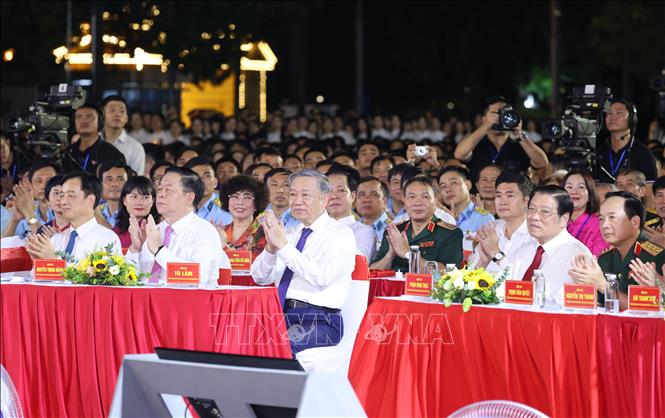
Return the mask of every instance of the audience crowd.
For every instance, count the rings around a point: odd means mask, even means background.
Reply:
[[[665,150],[662,129],[656,121],[650,125],[648,138],[636,138],[636,111],[629,101],[615,100],[605,118],[605,129],[598,138],[600,151],[592,168],[569,157],[566,149],[539,135],[537,122],[530,119],[513,131],[497,130],[498,111],[507,104],[503,97],[490,97],[471,122],[454,117],[445,121],[430,113],[405,119],[397,115],[376,115],[368,119],[316,114],[287,117],[280,111],[271,112],[265,124],[245,109],[234,116],[191,114],[191,123],[186,128],[172,107],[168,115],[130,110],[122,96],[109,96],[98,106],[88,102],[74,112],[72,141],[60,162],[40,160],[20,150],[10,133],[1,134],[2,236],[26,238],[28,252],[35,258],[50,258],[58,249],[77,258],[95,245],[113,243],[155,280],[163,276],[167,260],[200,262],[203,277],[225,262],[220,249],[250,250],[260,269],[274,282],[272,254],[286,238],[272,220],[288,231],[309,220],[314,231],[321,227],[315,205],[325,202],[325,230],[335,234],[336,250],[349,252],[339,237],[354,235],[356,252],[367,257],[371,268],[407,271],[410,246],[419,245],[421,260],[448,264],[481,266],[495,272],[509,265],[512,278],[530,280],[536,270],[542,270],[548,282],[547,298],[561,304],[561,287],[565,282],[596,283],[601,299],[605,288],[605,273],[618,273],[623,308],[628,284],[657,284],[662,282],[665,206]],[[338,308],[344,303],[337,288],[327,294],[335,302],[321,305]],[[287,270],[301,268],[285,260]],[[317,190],[307,189],[312,178]]]

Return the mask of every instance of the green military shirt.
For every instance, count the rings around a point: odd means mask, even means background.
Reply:
[[[613,247],[609,248],[602,253],[598,259],[599,265],[604,273],[612,273],[617,275],[618,285],[620,292],[628,293],[628,285],[639,285],[630,275],[630,261],[637,257],[644,263],[654,262],[658,273],[662,275],[662,268],[665,261],[665,252],[663,252],[663,248],[651,242],[641,233],[633,247],[633,251],[629,252],[622,260],[621,255],[617,249]],[[600,303],[603,303],[603,294],[599,292]]]
[[[443,264],[456,264],[459,268],[463,259],[462,241],[463,237],[462,231],[454,225],[445,222],[434,216],[427,226],[417,236],[413,236],[413,229],[409,220],[396,225],[400,232],[405,231],[408,239],[409,245],[418,245],[420,249],[421,255],[426,261],[436,261]],[[403,258],[397,254],[392,263],[391,269],[397,271],[408,272],[408,259]],[[373,261],[377,261],[385,257],[389,249],[389,243],[386,229],[380,247]],[[420,267],[424,270],[424,265]]]

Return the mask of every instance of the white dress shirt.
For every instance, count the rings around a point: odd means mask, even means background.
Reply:
[[[536,242],[535,238],[530,235],[528,231],[526,220],[514,231],[510,239],[505,236],[506,222],[500,219],[492,222],[492,224],[499,239],[499,249],[505,254],[504,258],[497,263],[491,261],[485,269],[492,274],[502,272],[506,267],[514,264],[513,260],[519,260],[523,256],[517,251],[526,244]],[[480,248],[477,246],[469,260],[469,265],[475,266],[478,261],[479,257]]]
[[[349,227],[353,231],[358,249],[363,255],[367,257],[368,261],[372,260],[376,247],[376,238],[373,228],[358,221],[357,222],[353,215],[340,219],[337,221]]]
[[[171,225],[173,229],[170,237],[169,246],[162,247],[157,253],[156,257],[151,253],[146,242],[139,253],[128,252],[126,256],[127,260],[137,266],[143,273],[151,273],[155,261],[162,267],[160,279],[165,279],[166,275],[167,263],[172,262],[200,263],[200,284],[216,284],[219,276],[219,268],[228,267],[229,263],[228,258],[222,250],[221,240],[215,227],[198,216],[193,211]],[[168,224],[163,220],[158,226],[163,241]]]
[[[135,139],[128,135],[124,128],[121,134],[112,144],[114,146],[124,155],[128,166],[129,166],[139,175],[143,175],[145,164],[145,152],[143,146]]]
[[[255,282],[261,285],[274,283],[277,287],[287,266],[294,272],[293,277],[286,294],[286,299],[294,299],[315,305],[336,309],[341,309],[346,299],[351,283],[351,275],[355,267],[355,256],[357,252],[354,234],[350,228],[334,220],[325,211],[309,228],[313,231],[308,238],[301,253],[296,249],[304,224],[286,231],[287,244],[274,254],[264,250],[252,264],[250,272]]]
[[[590,260],[592,255],[589,249],[565,230],[542,246],[544,251],[539,269],[544,272],[545,282],[546,304],[563,306],[563,284],[573,282],[568,273],[575,255],[583,254]],[[514,250],[518,255],[513,261],[511,279],[521,280],[532,262],[539,244],[535,239]]]
[[[77,228],[70,227],[59,233],[54,234],[50,239],[55,251],[65,251],[70,238],[71,233],[75,230],[78,235],[75,240],[75,243],[71,255],[78,262],[94,251],[102,249],[113,242],[113,254],[122,255],[120,240],[116,233],[109,229],[97,223],[96,219],[93,216],[90,220],[84,223]]]

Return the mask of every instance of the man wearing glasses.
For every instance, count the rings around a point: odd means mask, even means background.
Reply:
[[[530,234],[535,240],[525,244],[516,253],[521,255],[519,259],[514,260],[511,279],[518,280],[531,281],[535,270],[541,270],[545,277],[545,292],[546,304],[553,305],[563,305],[563,284],[573,282],[568,271],[577,255],[582,254],[590,260],[593,256],[587,247],[567,232],[567,225],[573,210],[573,203],[567,192],[562,187],[549,185],[539,187],[533,190],[529,200],[527,212],[527,227]]]
[[[215,227],[196,215],[195,210],[203,196],[204,185],[199,176],[190,169],[170,166],[162,178],[157,189],[156,207],[163,220],[158,225],[150,214],[145,225],[139,225],[136,218],[131,218],[129,230],[132,242],[126,257],[128,261],[138,266],[142,272],[150,273],[149,282],[155,283],[166,276],[167,263],[172,262],[200,263],[200,284],[216,284],[219,276],[219,267],[228,266],[228,258],[221,249],[222,243]]]

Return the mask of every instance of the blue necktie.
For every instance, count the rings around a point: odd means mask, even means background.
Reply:
[[[278,288],[278,293],[281,305],[284,307],[285,303],[286,294],[289,286],[294,274],[292,270],[287,267],[284,272],[280,281]],[[313,231],[309,228],[304,228],[301,233],[299,240],[295,248],[302,253],[306,241],[308,237]]]
[[[78,235],[76,231],[77,230],[72,230],[69,240],[66,247],[65,252],[69,255],[71,255],[75,244],[75,241]]]

